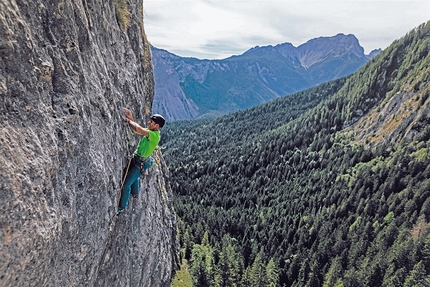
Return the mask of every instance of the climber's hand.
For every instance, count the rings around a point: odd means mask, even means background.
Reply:
[[[128,119],[132,121],[133,121],[133,117],[132,112],[128,109],[123,107],[122,109],[121,107],[121,110],[124,116]]]

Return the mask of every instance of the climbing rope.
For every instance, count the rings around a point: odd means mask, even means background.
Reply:
[[[105,258],[110,241],[112,237],[118,215],[117,211],[118,211],[122,189],[125,182],[126,177],[128,173],[131,162],[133,158],[133,154],[129,160],[125,174],[122,180],[121,186],[119,190],[118,201],[113,219],[113,221],[111,221],[109,235],[104,249],[103,254],[99,263],[96,275],[93,286],[94,287],[100,272],[101,268],[104,263]]]

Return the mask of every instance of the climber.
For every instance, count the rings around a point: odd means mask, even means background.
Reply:
[[[127,206],[130,195],[136,198],[139,193],[139,181],[141,173],[147,175],[147,170],[154,165],[154,160],[151,155],[157,146],[160,140],[160,129],[165,125],[165,120],[162,115],[156,114],[152,115],[148,124],[148,128],[144,128],[135,122],[134,122],[132,114],[130,110],[123,108],[122,111],[125,117],[124,121],[129,124],[131,130],[135,133],[143,136],[138,145],[136,150],[132,156],[131,163],[128,168],[121,192],[121,196],[117,214],[120,214]]]

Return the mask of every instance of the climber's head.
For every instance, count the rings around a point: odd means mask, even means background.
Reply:
[[[165,121],[164,117],[159,114],[155,114],[151,116],[150,119],[153,122],[157,125],[158,125],[158,128],[162,128],[164,126],[165,122]]]

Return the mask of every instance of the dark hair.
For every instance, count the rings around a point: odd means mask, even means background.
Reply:
[[[165,121],[164,117],[159,114],[155,114],[150,117],[151,121],[152,120],[162,128],[164,126],[165,122]]]

